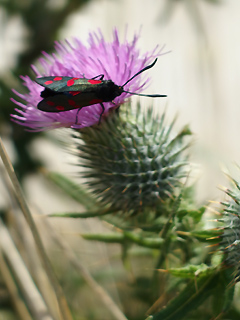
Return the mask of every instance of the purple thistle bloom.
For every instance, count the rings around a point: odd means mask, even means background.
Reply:
[[[39,59],[41,65],[43,70],[42,74],[34,65],[32,68],[37,77],[52,76],[84,77],[90,79],[100,74],[104,74],[104,80],[111,80],[116,84],[121,86],[124,83],[132,76],[152,62],[162,52],[157,47],[150,52],[145,53],[141,58],[139,51],[136,47],[139,35],[135,35],[131,43],[125,39],[123,43],[119,43],[118,33],[115,28],[113,35],[113,41],[109,43],[105,41],[101,32],[89,34],[89,47],[85,46],[80,40],[74,39],[74,46],[67,42],[63,43],[56,42],[55,47],[57,54],[49,55],[43,51],[44,58]],[[13,92],[21,98],[26,101],[26,105],[12,98],[11,100],[21,108],[14,109],[18,114],[11,115],[14,122],[27,127],[32,131],[40,131],[62,127],[69,127],[78,129],[96,124],[99,120],[102,109],[100,104],[83,107],[78,114],[79,123],[75,125],[78,109],[61,112],[45,112],[37,109],[37,105],[43,98],[39,95],[45,89],[27,76],[22,76],[25,85],[30,92],[26,94],[21,94],[13,89]],[[123,88],[127,91],[140,92],[145,87],[149,80],[144,74],[144,81],[141,81],[141,76],[136,77]],[[114,99],[114,104],[111,102],[103,102],[105,110],[103,117],[112,108],[121,105],[131,94],[127,93],[123,93]]]

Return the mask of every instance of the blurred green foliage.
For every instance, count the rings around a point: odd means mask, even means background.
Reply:
[[[196,202],[194,192],[195,186],[184,188],[173,206],[162,213],[162,217],[151,219],[151,211],[148,212],[150,228],[142,223],[140,214],[127,219],[119,212],[113,212],[104,208],[97,210],[95,198],[83,188],[64,176],[53,172],[45,173],[45,177],[63,190],[65,194],[76,200],[85,207],[86,213],[56,213],[50,215],[56,217],[82,219],[97,217],[108,224],[111,229],[110,233],[82,233],[80,237],[93,242],[104,242],[109,245],[118,244],[121,248],[121,256],[126,272],[131,273],[135,263],[140,266],[138,272],[134,274],[134,282],[132,286],[134,293],[127,298],[132,302],[130,310],[125,297],[131,288],[125,287],[126,292],[121,292],[121,286],[117,286],[123,303],[126,308],[125,314],[130,319],[135,320],[144,319],[141,315],[144,309],[138,308],[132,315],[131,310],[136,303],[144,304],[145,310],[149,309],[147,313],[152,315],[146,320],[209,319],[214,316],[220,319],[226,315],[235,314],[231,320],[238,319],[239,313],[231,308],[235,291],[234,280],[234,268],[224,268],[223,260],[224,256],[220,251],[212,252],[216,244],[218,249],[222,232],[221,229],[214,229],[204,230],[205,219],[204,215],[206,207],[196,208]],[[167,211],[168,215],[172,209],[170,216],[164,216]],[[143,249],[137,251],[137,246]],[[137,301],[133,300],[136,295]],[[101,280],[103,275],[101,271]],[[144,269],[148,266],[148,270]]]

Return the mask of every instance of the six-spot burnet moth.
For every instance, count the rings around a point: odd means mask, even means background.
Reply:
[[[78,114],[81,108],[100,103],[102,110],[99,119],[99,123],[101,122],[101,118],[105,110],[103,102],[112,102],[116,97],[121,95],[124,92],[140,96],[153,97],[166,97],[166,95],[152,94],[140,94],[127,91],[124,90],[124,86],[141,73],[153,67],[158,59],[156,58],[153,63],[142,69],[133,76],[121,86],[117,85],[111,80],[103,80],[104,75],[102,74],[90,79],[59,76],[51,76],[38,78],[34,81],[45,88],[41,93],[42,100],[38,103],[38,109],[47,112],[61,112],[75,109],[79,109],[76,116],[76,125],[78,122]]]

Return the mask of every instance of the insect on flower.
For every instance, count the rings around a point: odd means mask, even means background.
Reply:
[[[42,111],[49,112],[60,112],[78,109],[76,116],[76,120],[75,124],[78,124],[78,113],[83,108],[95,104],[100,104],[102,109],[99,118],[99,124],[100,124],[102,116],[105,110],[103,102],[111,102],[114,104],[113,100],[124,92],[135,95],[155,98],[156,97],[166,97],[166,95],[154,94],[140,94],[123,90],[124,86],[140,74],[145,71],[153,67],[157,61],[157,57],[153,63],[142,69],[125,82],[123,85],[117,85],[111,80],[103,80],[104,76],[103,73],[90,79],[59,76],[51,76],[38,78],[34,81],[45,88],[41,93],[42,100],[38,103],[37,108]]]

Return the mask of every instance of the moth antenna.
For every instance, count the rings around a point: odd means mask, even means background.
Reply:
[[[156,97],[167,97],[167,95],[152,94],[140,94],[127,91],[124,90],[123,92],[129,93],[133,95],[135,95],[149,97],[155,98]]]
[[[124,88],[123,87],[137,76],[143,72],[153,67],[157,61],[157,57],[152,64],[147,66],[138,72],[128,80],[120,87]]]

